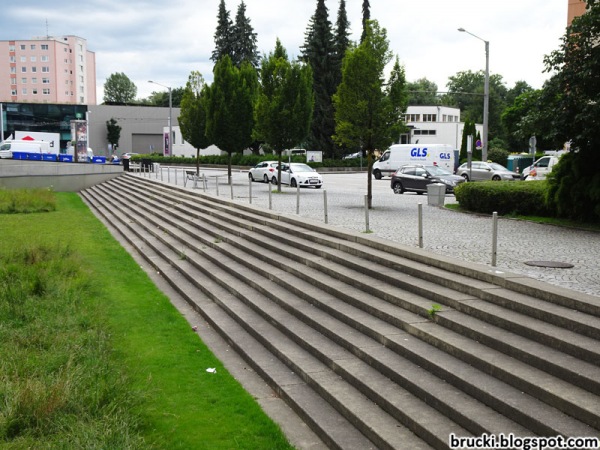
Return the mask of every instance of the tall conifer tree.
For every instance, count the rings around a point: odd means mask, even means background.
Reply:
[[[311,66],[313,73],[313,84],[315,100],[311,132],[308,139],[308,144],[311,150],[323,151],[325,157],[333,157],[335,149],[332,138],[335,128],[334,114],[332,103],[332,96],[336,89],[335,78],[334,49],[334,42],[331,24],[328,18],[328,11],[323,0],[318,0],[316,11],[312,17],[305,35],[305,41],[302,51],[302,59]]]
[[[336,89],[341,81],[341,70],[343,58],[348,47],[350,46],[349,31],[350,24],[347,17],[346,6],[345,0],[340,0],[336,25],[334,41],[334,48],[335,78]]]
[[[361,37],[361,43],[363,42],[366,36],[367,30],[367,23],[370,19],[370,5],[369,0],[363,0],[362,11],[363,15],[362,19],[362,23],[363,29]]]
[[[257,68],[259,64],[259,54],[257,48],[257,36],[252,27],[249,20],[246,16],[246,6],[243,0],[239,5],[234,26],[232,30],[232,62],[239,68],[244,61],[249,62],[253,67]]]
[[[229,11],[226,8],[225,1],[221,0],[219,5],[218,18],[218,24],[214,35],[215,49],[212,54],[211,59],[215,63],[221,59],[225,55],[232,55],[232,31],[233,25],[231,20]]]

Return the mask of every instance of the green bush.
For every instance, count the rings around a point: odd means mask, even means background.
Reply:
[[[455,188],[455,196],[461,207],[470,211],[489,214],[496,212],[500,215],[506,215],[510,214],[521,215],[555,217],[557,212],[546,201],[548,186],[545,181],[518,182],[471,182],[463,183]]]
[[[506,167],[508,159],[509,153],[508,151],[501,148],[495,147],[491,147],[488,152],[488,160],[490,160]]]

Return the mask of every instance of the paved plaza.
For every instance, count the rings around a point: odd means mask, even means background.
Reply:
[[[419,203],[422,210],[423,248],[438,254],[492,267],[492,218],[488,216],[460,213],[441,207],[428,205],[428,196],[409,193],[398,195],[391,191],[389,178],[373,181],[373,208],[365,214],[365,195],[367,191],[367,178],[365,173],[323,173],[324,189],[300,189],[299,201],[296,188],[282,187],[282,193],[275,193],[275,186],[254,182],[250,188],[247,172],[238,170],[232,173],[232,188],[227,183],[226,171],[201,169],[208,179],[206,186],[186,179],[186,188],[217,196],[217,182],[219,197],[279,212],[294,215],[298,212],[301,217],[321,222],[325,222],[325,204],[327,204],[327,224],[360,232],[366,232],[367,222],[372,235],[414,247],[419,245]],[[600,297],[600,233],[529,222],[501,217],[498,221],[498,233],[496,270],[523,274],[549,283]],[[183,169],[163,168],[154,173],[139,175],[183,186],[185,178]],[[569,264],[573,268],[535,267],[525,263],[538,261]],[[445,204],[456,203],[454,195],[446,195]]]

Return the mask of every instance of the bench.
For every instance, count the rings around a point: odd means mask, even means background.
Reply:
[[[187,181],[193,181],[194,183],[193,187],[197,189],[197,185],[198,181],[202,181],[204,183],[204,187],[206,183],[206,178],[204,174],[203,173],[198,175],[195,170],[185,170],[184,187],[186,187],[187,183]]]

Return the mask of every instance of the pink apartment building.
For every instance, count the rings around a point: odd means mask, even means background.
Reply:
[[[76,36],[49,37],[36,37],[29,40],[20,40],[0,41],[0,102],[25,103],[42,103],[88,105],[96,105],[96,76],[95,53],[88,50],[86,40]]]

